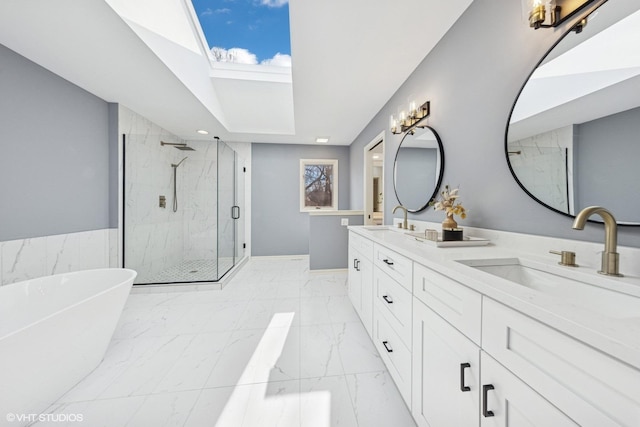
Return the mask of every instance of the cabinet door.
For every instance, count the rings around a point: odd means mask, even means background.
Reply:
[[[438,427],[461,426],[470,427],[479,425],[479,412],[480,390],[479,386],[480,364],[480,348],[416,298],[413,298],[413,341],[412,364],[413,371],[412,394],[412,413],[419,426],[430,427]]]
[[[360,286],[361,294],[361,308],[360,315],[362,322],[371,337],[373,334],[373,304],[374,292],[373,285],[374,281],[373,276],[373,263],[369,260],[365,258],[361,258],[359,265],[359,271],[361,287]]]
[[[361,276],[360,271],[361,257],[359,253],[355,250],[354,245],[350,244],[348,250],[349,261],[348,268],[348,295],[357,313],[361,316],[362,303]]]
[[[487,354],[482,352],[481,357],[482,371],[481,375],[482,393],[481,427],[534,427],[547,426],[552,427],[579,426],[576,423]]]

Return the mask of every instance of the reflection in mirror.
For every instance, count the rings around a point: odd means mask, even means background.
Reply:
[[[589,16],[587,25],[581,33],[568,32],[564,37],[544,58],[525,84],[514,106],[507,129],[506,154],[513,175],[525,191],[537,201],[554,210],[572,216],[587,206],[600,205],[612,211],[620,224],[640,225],[640,91],[640,3],[636,0],[619,0],[605,3]]]
[[[440,186],[444,169],[444,153],[442,143],[434,129],[428,126],[414,128],[405,134],[397,150],[394,166],[394,187],[397,199],[409,212],[419,212],[425,209],[436,194]]]

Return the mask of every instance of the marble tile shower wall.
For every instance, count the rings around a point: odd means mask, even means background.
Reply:
[[[179,143],[184,142],[140,115],[121,107],[120,112],[120,131],[125,134],[125,183],[124,187],[125,221],[125,265],[138,271],[137,282],[148,281],[161,270],[176,265],[182,261],[183,245],[183,222],[184,208],[173,213],[173,169],[170,164],[177,164],[188,153],[169,146],[161,146],[160,142]],[[177,193],[179,197],[184,194],[184,163],[177,170]],[[162,208],[159,204],[160,195],[166,197],[166,207]]]
[[[217,147],[215,143],[198,141],[193,141],[188,144],[197,151],[189,153],[189,158],[185,163],[185,178],[184,230],[185,242],[184,261],[190,261],[208,259],[215,259],[217,255],[216,241],[217,237],[217,201],[216,192],[217,170]]]
[[[111,267],[117,266],[117,255],[116,250],[117,234],[109,229],[98,230],[0,242],[0,286],[44,276],[88,269]]]
[[[216,258],[216,144],[207,142],[187,142],[196,151],[183,151],[171,146],[161,146],[160,141],[172,143],[187,143],[145,118],[121,106],[120,113],[120,131],[126,135],[125,154],[125,265],[138,271],[137,283],[152,281],[159,272],[188,260]],[[177,169],[177,211],[173,212],[174,198],[172,164],[178,164],[183,158],[187,158]],[[166,208],[159,207],[159,196],[166,196]]]

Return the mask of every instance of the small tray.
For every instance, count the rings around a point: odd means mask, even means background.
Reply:
[[[454,247],[477,246],[482,246],[487,245],[491,242],[488,239],[466,236],[460,241],[442,241],[440,235],[437,241],[429,240],[424,237],[424,232],[415,232],[413,233],[406,233],[410,236],[415,238],[420,241],[430,244],[437,247]]]

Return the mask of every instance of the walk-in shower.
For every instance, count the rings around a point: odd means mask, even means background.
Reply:
[[[244,257],[244,217],[244,183],[242,159],[223,141],[164,142],[157,136],[129,134],[124,137],[124,235],[124,266],[138,272],[135,284],[201,283],[218,281]],[[170,208],[163,202],[172,192],[174,205]],[[188,157],[171,148],[189,151]]]

